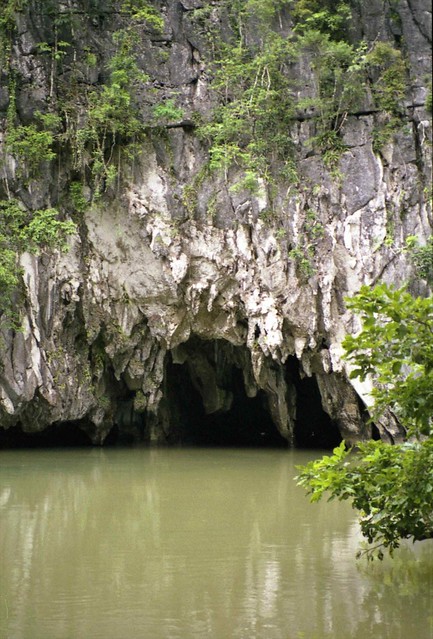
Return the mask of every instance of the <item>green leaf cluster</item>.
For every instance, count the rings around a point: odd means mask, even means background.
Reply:
[[[407,82],[407,66],[401,51],[395,48],[388,42],[378,41],[367,54],[365,60],[371,81],[371,88],[376,108],[384,114],[381,124],[376,126],[374,133],[373,148],[376,152],[380,151],[384,144],[388,143],[394,134],[401,126],[402,105],[405,97]]]
[[[407,71],[406,64],[401,51],[393,47],[391,43],[383,41],[375,42],[374,48],[366,54],[365,59],[366,64],[370,67],[370,71],[373,78],[372,89],[376,104],[379,109],[394,115],[400,115],[406,90],[406,77]]]
[[[310,30],[327,34],[334,39],[340,40],[346,37],[351,18],[351,12],[350,3],[344,1],[336,2],[333,0],[297,0],[293,5],[293,17],[295,21],[295,28],[299,33],[304,33]]]
[[[122,11],[125,12],[137,21],[144,21],[149,27],[158,32],[162,32],[164,28],[164,20],[157,10],[146,0],[122,0],[121,7]]]
[[[432,86],[432,82],[430,81],[427,86],[427,93],[425,101],[425,108],[427,112],[431,115],[433,114],[433,97]]]
[[[226,176],[231,167],[244,172],[245,179],[240,182],[254,192],[260,180],[271,186],[280,178],[297,180],[294,170],[295,146],[291,137],[297,120],[309,119],[316,128],[309,141],[311,148],[321,153],[326,166],[335,177],[339,177],[338,164],[345,147],[341,136],[348,114],[359,109],[367,98],[366,89],[370,76],[374,79],[371,91],[377,110],[386,113],[385,121],[378,130],[376,149],[388,140],[400,123],[401,105],[405,93],[406,69],[402,53],[387,42],[377,42],[369,51],[366,42],[355,44],[349,41],[348,32],[351,16],[350,3],[313,0],[283,1],[276,3],[269,0],[238,0],[224,4],[232,20],[232,36],[223,40],[212,31],[213,51],[211,88],[219,100],[211,119],[199,125],[198,134],[209,143],[209,169],[222,171]],[[309,61],[313,84],[310,95],[299,99],[299,80],[292,71],[299,60]],[[283,28],[280,18],[286,8],[296,23],[289,35]]]
[[[297,105],[298,112],[309,111],[314,117],[316,124],[316,135],[310,139],[310,145],[322,152],[325,165],[329,168],[333,168],[337,164],[342,152],[345,148],[340,135],[349,112],[355,109],[360,105],[365,93],[365,43],[355,46],[344,41],[334,41],[328,33],[315,30],[306,30],[297,40],[299,55],[308,54],[312,58],[311,67],[314,78],[314,96],[298,100]]]
[[[372,441],[360,444],[355,452],[346,450],[344,441],[331,455],[312,462],[300,469],[298,483],[306,488],[314,502],[328,492],[330,499],[350,500],[353,507],[359,511],[361,530],[370,545],[366,550],[367,558],[383,557],[383,549],[393,550],[399,546],[400,540],[410,538],[414,541],[433,538],[433,297],[414,298],[404,288],[396,289],[380,284],[373,288],[363,287],[358,295],[347,301],[348,307],[360,315],[363,328],[357,336],[346,336],[344,343],[347,358],[354,366],[352,376],[362,380],[370,376],[375,380],[373,420],[389,406],[409,433],[409,439],[406,443],[392,446],[382,441]]]
[[[420,245],[417,236],[409,236],[406,240],[406,249],[409,254],[410,259],[414,266],[415,267],[417,276],[427,281],[431,285],[433,285],[433,236],[430,236],[424,245]]]
[[[9,90],[10,97],[7,115],[7,124],[5,144],[5,151],[14,156],[19,163],[19,172],[22,176],[26,172],[32,172],[37,174],[42,162],[49,162],[57,156],[53,148],[60,125],[60,117],[54,113],[43,114],[39,112],[35,112],[35,122],[28,125],[18,125],[15,104],[15,81],[10,83]]]
[[[59,219],[59,213],[55,208],[40,209],[32,212],[24,210],[16,200],[0,200],[0,207],[0,314],[5,313],[9,318],[12,311],[12,301],[14,292],[19,285],[20,277],[20,270],[18,260],[19,254],[25,251],[33,253],[37,253],[42,250],[58,249],[64,251],[68,249],[67,238],[77,230],[75,224],[69,220],[63,221]]]
[[[152,109],[152,113],[153,119],[157,126],[163,126],[167,124],[180,121],[183,117],[183,110],[176,106],[174,98],[171,98],[155,105]]]
[[[88,202],[84,195],[83,184],[77,181],[71,181],[69,188],[69,194],[74,208],[76,212],[82,213],[85,211],[88,205]]]
[[[347,335],[343,343],[348,361],[354,364],[353,377],[358,377],[363,380],[369,375],[373,375],[376,382],[372,394],[375,400],[376,413],[389,405],[404,426],[417,434],[429,435],[432,427],[433,405],[433,297],[413,298],[404,288],[394,289],[381,283],[374,288],[362,287],[358,295],[347,301],[348,308],[359,314],[362,322],[362,330],[357,336]]]
[[[316,211],[309,209],[305,213],[305,218],[301,228],[302,234],[302,244],[291,249],[288,254],[290,259],[294,260],[302,276],[307,278],[312,276],[315,272],[314,260],[318,244],[325,234],[325,229],[318,216]]]
[[[143,21],[153,30],[162,31],[164,25],[162,16],[148,0],[113,0],[102,7],[89,6],[89,16],[101,11],[118,11],[125,26],[114,33],[113,40],[115,51],[105,67],[106,81],[102,84],[83,82],[83,77],[97,61],[95,53],[88,47],[81,49],[74,38],[77,28],[75,10],[61,11],[56,3],[47,3],[46,10],[52,17],[52,31],[50,41],[38,43],[39,54],[50,53],[50,113],[36,113],[33,123],[22,125],[17,119],[15,107],[15,87],[17,80],[11,70],[7,69],[9,85],[10,102],[8,113],[5,151],[16,159],[20,177],[36,178],[42,162],[49,162],[56,157],[56,146],[69,147],[74,160],[74,170],[79,172],[81,180],[91,186],[95,197],[99,195],[118,178],[122,162],[136,154],[139,141],[145,133],[146,124],[140,112],[136,93],[150,79],[137,65],[138,50],[141,43]],[[18,0],[7,0],[7,6],[0,22],[0,32],[5,36],[14,32],[17,11],[26,7]],[[62,61],[63,75],[58,75],[58,61]],[[148,126],[155,124],[149,116]]]
[[[24,0],[4,0],[1,7],[0,16],[0,67],[9,68],[9,53],[10,55],[12,37],[16,29],[16,16],[17,12],[21,11],[24,5]]]
[[[133,152],[133,148],[144,133],[144,128],[135,97],[135,90],[137,86],[146,82],[149,77],[138,68],[135,50],[138,35],[134,29],[128,28],[115,32],[113,39],[116,49],[107,66],[108,76],[107,81],[101,86],[91,86],[84,96],[85,107],[83,116],[83,110],[77,110],[71,96],[62,103],[63,118],[69,123],[63,136],[70,145],[75,159],[75,166],[84,176],[89,175],[95,198],[118,177],[122,155]]]
[[[226,172],[233,164],[255,175],[255,185],[259,176],[270,180],[271,168],[277,161],[283,166],[290,161],[293,150],[293,145],[288,134],[291,118],[294,114],[290,87],[285,71],[294,59],[295,52],[291,41],[273,33],[263,39],[258,50],[253,51],[240,43],[233,47],[222,47],[223,55],[215,63],[212,88],[219,98],[220,106],[216,108],[211,121],[199,127],[199,136],[210,141],[210,169],[215,170],[222,170]]]
[[[136,97],[137,91],[150,79],[139,67],[137,61],[142,39],[143,22],[154,31],[163,31],[163,19],[154,6],[146,0],[115,0],[105,3],[89,3],[88,8],[91,17],[114,9],[118,12],[125,27],[115,32],[113,36],[114,52],[104,69],[106,80],[103,84],[83,82],[90,67],[94,67],[99,59],[89,46],[82,47],[74,38],[77,28],[76,9],[59,9],[58,3],[47,0],[43,8],[51,18],[52,33],[47,32],[47,41],[37,44],[38,55],[49,54],[48,66],[50,87],[50,110],[44,113],[36,112],[31,123],[22,124],[18,118],[15,103],[15,95],[18,89],[19,77],[9,62],[12,41],[16,34],[17,13],[29,9],[22,0],[4,0],[0,14],[0,57],[9,91],[9,104],[7,112],[3,153],[5,162],[10,155],[15,161],[17,179],[37,180],[43,164],[52,162],[62,148],[62,154],[70,152],[73,158],[70,184],[66,185],[66,202],[71,203],[77,212],[83,212],[91,201],[90,190],[94,199],[119,177],[120,168],[124,160],[133,157],[146,130]],[[20,282],[19,254],[24,251],[36,252],[53,248],[66,249],[67,237],[76,230],[72,221],[61,221],[57,207],[26,212],[12,196],[16,185],[5,171],[5,188],[9,199],[0,201],[0,312],[7,310],[11,317],[12,300]],[[172,100],[168,100],[149,119],[148,126],[164,124],[168,118],[182,115]],[[84,198],[84,186],[89,188]],[[60,61],[63,73],[59,75]]]
[[[370,560],[376,557],[383,559],[383,550],[387,549],[391,554],[400,544],[401,540],[411,538],[414,542],[433,538],[433,439],[429,438],[408,444],[391,446],[379,441],[372,441],[360,444],[356,452],[346,450],[344,443],[334,449],[333,454],[312,462],[303,467],[297,478],[298,484],[306,488],[313,501],[317,501],[326,493],[330,493],[330,499],[350,500],[354,509],[360,511],[360,522],[361,532],[370,545],[365,552]]]
[[[299,270],[301,276],[308,278],[314,274],[315,270],[314,266],[313,261],[314,256],[311,249],[303,249],[298,246],[290,250],[288,254],[289,259],[293,260]]]

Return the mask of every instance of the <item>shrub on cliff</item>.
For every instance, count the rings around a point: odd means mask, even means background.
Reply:
[[[64,251],[68,249],[67,237],[76,231],[76,224],[70,220],[63,221],[59,219],[59,213],[55,208],[41,209],[33,212],[23,209],[16,200],[0,200],[0,326],[12,322],[13,326],[18,320],[13,310],[14,306],[14,295],[19,286],[21,270],[19,263],[19,254],[25,251],[36,254],[44,250],[58,249]]]

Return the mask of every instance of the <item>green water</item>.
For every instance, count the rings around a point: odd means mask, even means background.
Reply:
[[[354,559],[360,536],[353,513],[348,504],[310,504],[293,480],[294,465],[312,459],[312,454],[282,450],[166,449],[86,449],[78,450],[0,451],[0,637],[10,639],[232,639],[433,639],[433,548],[430,542],[402,549],[394,560],[368,568]]]

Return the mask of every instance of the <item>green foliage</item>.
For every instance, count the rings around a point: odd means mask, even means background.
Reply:
[[[224,8],[229,19],[229,23],[236,37],[245,43],[246,29],[253,27],[257,36],[260,38],[272,31],[279,16],[281,10],[291,6],[291,0],[232,0],[229,2],[224,1]],[[206,20],[212,12],[209,8],[204,7],[197,12],[202,20]],[[222,43],[214,42],[217,48]]]
[[[360,520],[361,532],[371,546],[365,551],[369,559],[383,558],[383,549],[388,549],[391,555],[400,544],[401,539],[411,538],[415,541],[433,538],[433,441],[431,437],[420,442],[393,446],[373,441],[360,444],[357,452],[346,451],[344,443],[334,449],[333,454],[312,462],[303,467],[297,478],[298,483],[306,488],[313,501],[317,501],[326,493],[330,493],[332,498],[351,501],[353,508],[361,513]]]
[[[198,192],[200,188],[203,184],[209,172],[208,168],[205,164],[199,172],[198,172],[190,183],[185,185],[182,195],[182,202],[188,212],[192,215],[194,215],[196,209],[198,196]]]
[[[212,118],[198,127],[198,134],[209,143],[209,165],[211,170],[222,171],[226,176],[232,167],[243,173],[240,183],[253,192],[257,191],[260,180],[271,185],[280,178],[298,180],[293,170],[295,149],[291,135],[296,119],[305,116],[314,122],[316,130],[308,144],[322,154],[324,164],[335,178],[341,177],[338,169],[340,157],[345,150],[341,135],[348,114],[360,107],[365,99],[368,75],[374,77],[373,94],[377,108],[386,112],[385,121],[376,140],[377,150],[393,133],[400,122],[401,102],[404,96],[406,73],[402,54],[389,43],[379,42],[369,52],[364,41],[357,45],[348,42],[347,31],[351,18],[350,3],[313,0],[300,0],[293,2],[262,0],[238,0],[225,6],[232,19],[232,38],[224,42],[213,33],[213,67],[212,88],[219,101]],[[298,99],[298,85],[291,72],[293,65],[301,58],[309,61],[313,79],[312,93],[307,97]],[[288,7],[295,22],[294,33],[288,36],[282,29],[278,12]]]
[[[352,44],[348,35],[352,15],[350,2],[326,0],[279,0],[236,0],[224,5],[231,19],[232,36],[223,40],[211,31],[213,62],[212,89],[220,100],[211,120],[200,124],[198,134],[209,143],[209,168],[226,174],[232,168],[241,176],[238,189],[246,188],[254,193],[262,183],[271,186],[281,178],[297,182],[297,176],[294,170],[295,146],[292,141],[294,122],[299,118],[310,119],[315,125],[315,131],[308,142],[313,151],[320,152],[324,163],[333,177],[340,180],[339,161],[345,149],[341,135],[348,114],[362,107],[366,100],[366,87],[370,77],[372,84],[372,93],[377,109],[385,114],[375,134],[375,150],[379,149],[393,134],[401,122],[402,101],[405,95],[406,67],[401,52],[386,42],[376,42],[369,52],[366,43]],[[312,91],[308,97],[298,98],[298,83],[290,69],[299,59],[309,62],[313,77]],[[281,12],[284,8],[288,10],[296,26],[290,35],[283,31]]]
[[[336,39],[341,39],[345,37],[351,18],[351,14],[350,3],[342,1],[340,2],[334,2],[334,0],[297,0],[294,4],[292,15],[295,21],[295,28],[298,32],[303,33],[310,30],[327,34]]]
[[[6,149],[13,155],[20,160],[23,166],[27,165],[29,169],[34,169],[38,167],[42,161],[51,161],[56,155],[52,148],[54,140],[53,135],[50,131],[38,129],[37,125],[32,124],[25,126],[21,125],[8,130],[6,142]]]
[[[279,34],[273,27],[276,18],[280,9],[291,4],[286,0],[271,2],[267,0],[238,0],[227,5],[233,27],[233,40],[226,44],[214,35],[213,42],[215,57],[212,64],[213,77],[212,88],[220,103],[214,112],[212,120],[201,124],[198,128],[199,135],[210,143],[209,166],[211,170],[219,170],[227,174],[230,167],[236,167],[242,174],[237,189],[245,188],[257,192],[260,178],[272,183],[272,172],[277,163],[282,171],[288,163],[292,169],[293,146],[289,132],[293,107],[287,73],[289,67],[294,59],[295,51],[291,40]],[[254,43],[245,41],[244,25],[253,26],[257,39]],[[293,175],[293,171],[288,169],[287,175]]]
[[[432,116],[433,110],[433,102],[432,85],[431,80],[427,87],[427,92],[425,106],[427,113],[431,114]]]
[[[31,171],[37,171],[43,161],[51,161],[56,155],[53,149],[54,140],[56,131],[60,125],[60,118],[55,114],[51,113],[43,114],[36,112],[35,117],[36,122],[25,126],[17,124],[16,106],[15,103],[15,82],[13,79],[9,84],[9,103],[6,121],[6,131],[5,148],[6,152],[12,154],[21,165],[20,172],[23,173],[25,168]]]
[[[239,193],[245,190],[252,194],[257,195],[262,194],[263,191],[262,186],[259,181],[258,176],[254,169],[250,168],[246,168],[243,173],[243,177],[230,187],[230,191],[234,193]]]
[[[377,412],[388,406],[393,410],[403,425],[417,433],[428,435],[431,431],[433,411],[433,298],[414,298],[403,288],[397,290],[381,284],[374,288],[362,287],[358,295],[347,301],[348,308],[358,313],[362,320],[363,330],[356,336],[347,335],[343,343],[349,361],[356,365],[351,377],[359,377],[362,381],[369,375],[374,375],[376,383],[372,392]]]
[[[400,115],[406,90],[406,65],[401,51],[395,48],[388,42],[376,42],[372,50],[367,53],[365,57],[365,61],[369,67],[373,78],[372,91],[378,108],[392,114]]]
[[[83,188],[83,184],[80,182],[71,182],[69,189],[71,200],[74,207],[76,211],[81,213],[85,211],[88,205],[86,198],[84,197]]]
[[[43,249],[49,249],[56,248],[62,251],[68,251],[67,237],[75,232],[76,228],[75,224],[71,221],[59,221],[59,210],[52,208],[36,210],[27,223],[25,227],[21,229],[21,234],[22,241],[26,243],[26,250],[36,254]]]
[[[377,42],[364,58],[372,80],[372,93],[377,109],[385,113],[376,127],[374,133],[373,148],[377,153],[383,146],[391,140],[393,135],[401,126],[401,117],[406,88],[406,63],[400,50],[396,49],[389,42]]]
[[[57,248],[63,251],[67,250],[67,237],[75,232],[77,226],[71,221],[59,221],[59,211],[53,208],[41,209],[32,212],[22,209],[17,200],[0,200],[0,224],[1,244],[4,249],[10,249],[19,252],[28,251],[35,253],[42,249],[48,249]]]
[[[119,152],[115,158],[114,153],[116,149],[120,152],[119,144],[131,152],[135,143],[144,131],[137,104],[134,99],[134,89],[137,84],[146,82],[148,78],[138,67],[134,50],[137,40],[136,32],[129,28],[115,33],[113,37],[117,50],[109,62],[108,67],[109,75],[107,83],[101,87],[93,88],[87,95],[87,105],[86,116],[83,121],[81,114],[76,114],[78,121],[76,126],[66,132],[75,155],[76,165],[84,173],[89,168],[95,195],[97,195],[114,181],[118,175]]]
[[[11,46],[16,33],[17,12],[27,9],[23,0],[3,0],[0,16],[0,62],[9,86],[9,104],[7,113],[3,152],[16,160],[18,178],[36,178],[44,162],[49,164],[56,156],[56,150],[69,148],[72,153],[77,180],[68,185],[70,202],[77,212],[83,212],[88,205],[89,198],[84,196],[83,186],[91,185],[94,198],[116,180],[122,162],[134,156],[145,129],[135,96],[137,88],[149,79],[137,65],[137,54],[141,40],[142,23],[154,31],[161,31],[164,27],[162,18],[147,0],[117,0],[106,4],[104,10],[120,9],[127,26],[118,30],[113,37],[115,52],[106,65],[107,81],[102,85],[79,82],[83,74],[98,64],[98,56],[86,46],[82,51],[74,39],[77,23],[75,9],[60,11],[58,3],[46,1],[43,9],[51,16],[52,32],[47,34],[47,41],[38,43],[37,50],[40,56],[48,55],[50,63],[50,112],[44,113],[36,112],[31,123],[21,124],[16,112],[15,97],[19,77],[9,63]],[[66,250],[67,238],[75,229],[73,222],[60,220],[58,211],[54,207],[27,212],[13,198],[0,202],[0,311],[3,323],[6,317],[12,318],[13,299],[20,282],[19,254],[25,251],[36,252],[55,248]],[[163,125],[167,118],[180,117],[181,113],[169,99],[163,110],[155,115]],[[99,15],[98,7],[93,2],[89,7],[89,15]],[[8,195],[13,190],[5,175],[5,185]],[[60,62],[65,72],[63,80],[58,73]]]
[[[33,123],[22,125],[16,115],[15,104],[15,75],[9,71],[10,102],[8,112],[5,150],[17,160],[19,176],[36,177],[42,162],[49,162],[56,157],[55,146],[70,147],[74,161],[74,169],[81,173],[82,181],[91,185],[95,198],[119,178],[119,170],[123,162],[136,154],[139,142],[145,129],[136,98],[136,89],[150,78],[138,68],[137,59],[143,21],[154,31],[161,31],[164,25],[163,20],[154,6],[146,0],[111,0],[103,10],[119,11],[126,26],[113,34],[115,53],[106,65],[107,81],[102,85],[81,82],[82,75],[98,63],[98,57],[87,46],[80,52],[80,44],[74,40],[77,25],[75,9],[59,11],[58,3],[47,2],[44,9],[52,18],[52,32],[45,41],[37,44],[38,55],[49,54],[51,62],[50,79],[50,100],[52,112],[43,115],[36,113]],[[0,35],[12,37],[15,31],[16,12],[26,6],[17,0],[7,0],[7,6],[0,19]],[[65,72],[66,83],[58,73],[60,61]],[[92,5],[88,7],[89,15],[97,14],[98,8]],[[73,56],[68,54],[73,49]]]
[[[152,115],[155,122],[159,125],[164,125],[182,120],[184,114],[182,109],[176,107],[174,99],[169,99],[154,106],[152,110]]]
[[[312,276],[315,271],[314,266],[312,261],[314,257],[311,250],[307,247],[306,249],[297,247],[290,250],[288,254],[289,259],[293,260],[295,262],[301,276],[308,278]]]
[[[63,251],[67,250],[67,238],[77,230],[73,221],[61,221],[57,210],[52,208],[42,209],[32,212],[23,210],[16,200],[0,200],[0,289],[2,293],[0,300],[0,314],[5,313],[10,317],[12,310],[12,302],[14,291],[19,285],[20,270],[18,262],[19,253],[26,252],[37,253],[41,250],[47,250],[56,248]]]
[[[324,227],[317,214],[313,209],[308,209],[305,214],[305,220],[303,226],[303,231],[308,241],[311,245],[315,247],[320,239],[323,238],[325,231]]]
[[[113,40],[117,47],[117,51],[108,63],[109,77],[107,82],[100,93],[92,95],[93,101],[89,115],[89,120],[96,129],[100,129],[103,135],[109,132],[114,136],[118,135],[129,137],[138,132],[141,126],[138,117],[137,109],[133,102],[132,89],[137,82],[144,82],[149,79],[138,67],[134,50],[136,42],[136,36],[134,31],[127,29],[114,33]]]
[[[0,286],[2,293],[0,300],[0,313],[5,307],[11,305],[10,295],[18,283],[16,257],[16,253],[12,249],[6,248],[3,234],[0,234],[0,244],[1,248],[0,257]]]
[[[66,55],[67,49],[72,45],[66,41],[59,41],[56,39],[54,44],[52,45],[45,42],[41,42],[36,45],[38,50],[38,54],[49,53],[53,61],[59,61]]]
[[[355,365],[352,376],[363,380],[370,375],[374,376],[375,384],[372,394],[375,400],[374,415],[379,416],[387,406],[391,408],[411,437],[408,443],[392,446],[380,441],[360,444],[356,453],[346,451],[344,441],[331,455],[310,463],[301,469],[297,480],[311,494],[312,502],[320,499],[326,491],[332,499],[351,500],[353,507],[360,512],[361,531],[371,545],[366,551],[368,558],[383,558],[383,547],[391,552],[398,547],[401,539],[411,538],[415,541],[433,537],[433,298],[414,298],[403,289],[393,289],[381,284],[372,289],[364,286],[358,295],[347,302],[348,307],[360,314],[363,323],[360,335],[346,337],[344,343],[348,360]]]
[[[60,119],[58,115],[53,113],[43,114],[36,112],[35,115],[36,122],[25,126],[16,124],[15,105],[15,99],[13,93],[11,93],[7,121],[6,143],[5,146],[6,151],[11,154],[19,161],[21,166],[20,171],[22,174],[25,168],[33,172],[37,172],[42,162],[48,162],[55,158],[56,154],[53,149],[56,132],[60,125]]]
[[[220,106],[215,110],[213,120],[198,128],[199,135],[210,142],[210,170],[221,170],[226,173],[231,166],[236,166],[245,171],[250,184],[256,189],[258,177],[271,181],[272,167],[277,163],[283,166],[290,162],[293,152],[293,145],[290,138],[289,131],[294,113],[289,83],[285,72],[294,58],[295,52],[291,41],[273,33],[268,37],[264,36],[258,50],[249,50],[241,42],[234,46],[222,47],[221,57],[215,62],[213,88],[220,100]]]
[[[295,262],[302,276],[308,278],[312,276],[315,272],[315,268],[314,261],[318,244],[323,237],[325,232],[324,227],[317,215],[316,211],[309,209],[305,213],[305,218],[301,228],[302,240],[299,245],[289,251],[289,258]]]
[[[425,245],[420,245],[417,236],[409,236],[406,240],[406,248],[409,254],[411,260],[415,267],[417,275],[421,278],[426,280],[431,285],[433,285],[433,236],[429,237]]]
[[[334,41],[327,33],[308,30],[298,39],[298,45],[300,52],[308,52],[312,57],[311,67],[314,73],[315,91],[314,97],[304,99],[298,102],[297,109],[310,110],[316,115],[317,135],[309,142],[324,153],[332,151],[335,155],[328,154],[327,163],[329,167],[335,164],[335,159],[339,157],[344,148],[339,134],[343,126],[349,111],[358,107],[364,95],[365,73],[365,47],[363,43],[357,47],[343,41]]]
[[[24,0],[3,0],[0,12],[0,67],[9,68],[9,57],[11,46],[12,37],[16,30],[16,16],[17,12],[21,11],[24,5]]]
[[[146,0],[122,0],[121,9],[135,20],[140,21],[144,21],[149,27],[158,32],[162,32],[164,28],[164,21],[162,17],[152,5]]]

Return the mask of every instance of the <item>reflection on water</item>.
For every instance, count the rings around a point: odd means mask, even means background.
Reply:
[[[0,452],[0,637],[10,639],[183,639],[208,637],[212,639],[386,639],[433,639],[433,549],[430,543],[401,550],[395,561],[360,569],[354,557],[360,538],[353,514],[348,504],[310,504],[293,480],[294,465],[307,461],[311,454],[278,450],[112,450],[87,450],[9,451]]]

